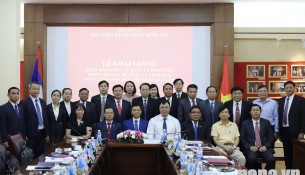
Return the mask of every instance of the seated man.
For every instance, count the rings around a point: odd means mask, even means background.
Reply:
[[[247,164],[247,169],[258,169],[257,164],[257,160],[260,156],[266,163],[266,170],[275,169],[275,159],[273,155],[274,150],[273,149],[273,141],[274,143],[273,131],[269,121],[260,117],[261,115],[261,108],[258,104],[253,104],[250,109],[250,112],[252,119],[248,119],[242,122],[241,129],[241,142],[245,150],[244,152],[246,156]]]
[[[146,133],[148,124],[148,121],[144,119],[140,119],[142,111],[140,105],[134,104],[131,109],[131,113],[133,117],[133,118],[123,121],[123,131],[127,130],[131,130],[140,131]]]
[[[246,160],[244,156],[237,146],[238,146],[239,142],[239,136],[240,136],[237,125],[229,120],[230,115],[229,112],[228,108],[224,107],[220,107],[219,109],[219,113],[220,121],[216,122],[212,127],[211,135],[213,138],[213,140],[217,147],[216,148],[217,150],[226,156],[227,156],[233,159],[238,162],[239,166],[244,167],[245,167]]]
[[[200,121],[201,115],[201,110],[199,106],[196,105],[191,107],[189,114],[191,120],[187,121],[185,121],[182,125],[182,131],[185,131],[186,133],[187,139],[192,140],[209,140],[210,142],[210,132],[209,125],[208,123],[201,120]]]
[[[102,121],[98,123],[97,124],[95,128],[95,137],[96,135],[98,130],[100,130],[102,135],[102,138],[115,139],[116,139],[117,133],[118,135],[121,131],[122,133],[122,127],[120,123],[113,120],[114,118],[114,111],[111,107],[105,106],[104,114],[105,120]]]
[[[179,121],[175,118],[173,116],[169,115],[170,107],[169,102],[165,100],[166,101],[162,101],[159,106],[160,114],[150,119],[148,126],[147,133],[149,139],[151,139],[162,140],[163,141],[167,139],[174,139],[175,135],[180,134],[180,132],[181,130]],[[165,138],[162,137],[165,135]]]

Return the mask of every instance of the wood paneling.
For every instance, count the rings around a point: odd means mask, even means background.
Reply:
[[[24,39],[24,55],[27,56],[34,55],[36,58],[37,46],[37,42],[40,42],[41,44],[41,49],[43,49],[44,45],[43,46],[44,40],[44,24],[42,23],[34,23],[30,22],[32,23],[25,23],[24,28],[24,34],[25,32]],[[26,58],[25,61],[26,63]],[[43,53],[42,54],[43,56]]]
[[[222,22],[228,22],[233,23],[234,21],[234,4],[227,3],[229,4],[219,4],[215,5],[214,15],[215,15],[214,21],[215,23]]]
[[[27,4],[25,5],[24,14],[24,21],[25,23],[32,22],[43,22],[43,5],[41,4]]]

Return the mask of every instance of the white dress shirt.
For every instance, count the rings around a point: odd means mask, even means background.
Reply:
[[[156,116],[150,119],[149,122],[147,130],[147,134],[149,139],[152,139],[161,140],[163,133],[164,135],[163,126],[163,122],[164,122],[163,118],[160,113],[159,115]],[[168,115],[166,120],[167,132],[167,139],[174,139],[175,137],[175,135],[180,134],[181,130],[180,124],[178,120],[170,115]]]
[[[294,93],[293,96],[292,94],[289,98],[289,101],[287,115],[287,123],[285,126],[283,122],[282,126],[285,127],[289,127],[289,113],[293,99],[295,95]],[[284,110],[285,108],[285,107],[287,104],[286,105],[287,101],[288,95],[285,99]]]
[[[68,102],[64,102],[67,112],[68,112],[68,116],[70,117],[71,113],[71,102],[70,101]]]
[[[42,126],[38,126],[38,128],[39,130],[44,129],[43,122],[44,124],[43,119],[42,109],[39,98],[37,98],[38,102],[37,101],[40,110],[42,122]],[[36,111],[38,112],[36,106],[36,102],[34,101],[37,99],[31,96],[29,97],[31,98],[34,105]]]

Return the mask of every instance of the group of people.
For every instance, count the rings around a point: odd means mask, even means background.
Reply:
[[[99,129],[103,138],[116,139],[117,134],[125,130],[136,130],[147,133],[149,138],[161,140],[165,133],[166,139],[170,139],[179,134],[190,140],[206,140],[214,144],[219,152],[237,161],[240,166],[254,169],[258,168],[256,161],[259,156],[266,161],[266,169],[275,169],[274,148],[274,142],[279,138],[283,143],[286,169],[293,169],[292,143],[293,139],[303,139],[305,131],[305,99],[295,94],[295,83],[289,80],[284,84],[286,95],[278,103],[268,97],[268,88],[264,85],[258,86],[258,99],[252,102],[243,100],[243,89],[235,86],[231,90],[232,100],[223,103],[217,100],[217,88],[210,86],[206,88],[207,100],[197,98],[198,87],[194,84],[187,85],[187,92],[182,92],[184,84],[183,79],[177,79],[170,83],[164,83],[163,88],[164,97],[160,98],[158,87],[153,84],[144,83],[140,85],[140,96],[136,96],[135,84],[131,81],[127,81],[124,86],[118,84],[113,86],[112,91],[113,95],[108,94],[109,83],[104,80],[98,83],[100,93],[94,96],[88,102],[89,90],[83,87],[79,91],[79,100],[71,103],[72,93],[71,88],[65,88],[61,91],[55,89],[51,94],[52,102],[47,105],[44,100],[39,98],[40,86],[37,82],[31,82],[29,86],[29,96],[19,103],[19,89],[15,87],[8,88],[8,95],[9,101],[0,107],[0,133],[2,144],[9,150],[8,136],[21,133],[29,147],[33,149],[35,158],[44,152],[44,146],[46,142],[57,143],[65,138],[69,139],[75,136],[87,139],[95,135]]]

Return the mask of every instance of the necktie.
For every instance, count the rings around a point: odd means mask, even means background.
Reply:
[[[170,99],[169,98],[166,100],[169,104],[170,106],[171,104],[170,103]]]
[[[134,127],[136,131],[139,131],[138,122],[138,120],[135,120],[134,123]]]
[[[235,116],[235,120],[237,125],[239,126],[240,120],[240,110],[238,104],[239,103],[236,103]]]
[[[106,101],[105,103],[105,97],[102,97],[101,108],[100,122],[101,121],[105,120],[104,119],[104,113],[105,105]]]
[[[255,136],[256,140],[255,145],[258,149],[259,148],[261,147],[261,141],[260,136],[259,125],[258,127],[259,122],[256,122],[255,129]]]
[[[288,97],[286,100],[286,102],[283,115],[283,124],[286,125],[288,124],[288,112],[289,102],[290,98]]]
[[[36,108],[36,112],[38,119],[38,124],[39,126],[43,126],[43,124],[41,112],[38,104],[38,100],[36,98],[35,103]]]
[[[164,140],[167,140],[167,130],[166,119],[168,118],[164,118],[163,121],[163,131],[165,134]]]
[[[194,124],[194,140],[197,140],[198,139],[198,135],[197,131],[198,127],[197,125],[197,121],[195,121]]]
[[[195,104],[195,101],[193,99],[192,101],[192,106],[196,105]]]
[[[181,97],[180,93],[178,93],[177,96],[178,99],[182,98]]]
[[[210,107],[210,111],[212,119],[212,124],[214,124],[215,123],[214,114],[215,116],[214,111],[214,102],[211,102]]]
[[[122,109],[120,104],[120,100],[117,100],[117,104],[118,110],[119,115],[121,116],[121,113]]]
[[[18,118],[19,118],[19,112],[17,104],[16,103],[14,108]]]
[[[110,137],[111,133],[110,135],[111,131],[111,123],[107,123],[107,127],[108,139],[112,138]]]
[[[147,100],[145,98],[144,103],[144,117],[146,120],[147,117],[147,113],[146,115],[147,111]]]

